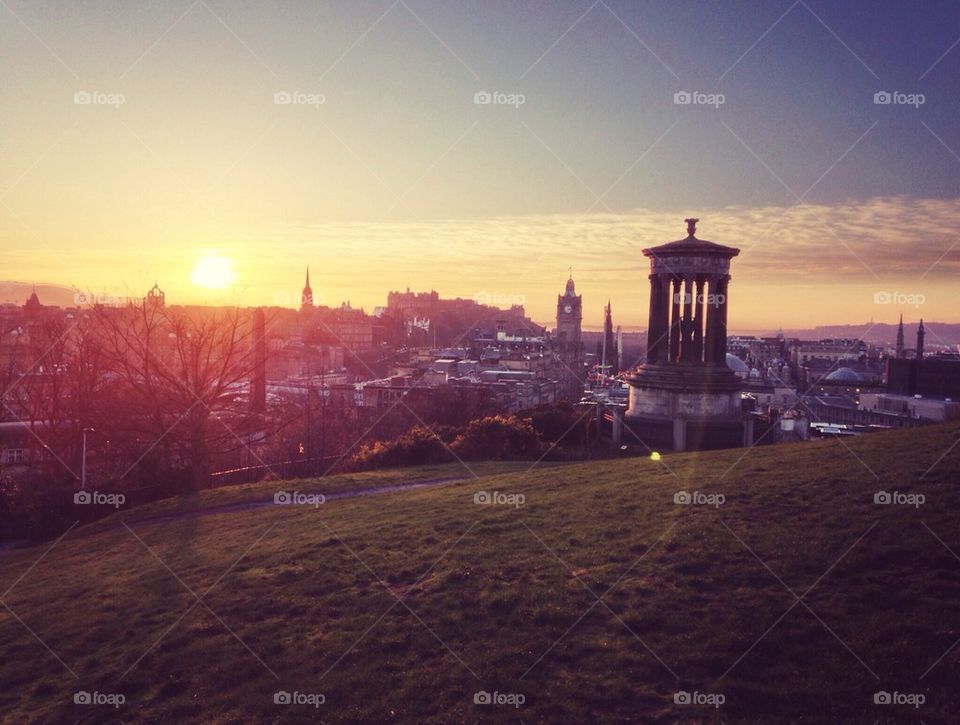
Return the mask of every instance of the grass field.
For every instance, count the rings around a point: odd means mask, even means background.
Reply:
[[[956,722],[960,626],[960,449],[960,426],[940,426],[788,446],[541,467],[494,464],[473,467],[479,479],[458,465],[229,488],[129,511],[68,533],[61,541],[0,556],[1,709],[5,722],[73,722],[591,722]],[[312,506],[289,505],[193,517],[191,509],[270,498],[275,490],[334,492],[398,482],[463,476],[467,481]],[[74,703],[77,691],[123,696],[123,705]],[[478,491],[500,492],[503,503],[475,504]],[[875,504],[877,491],[897,492],[900,503]],[[477,692],[497,693],[499,704],[475,704]],[[276,692],[292,692],[300,703],[275,704]],[[674,503],[679,491],[698,494],[689,506]],[[894,704],[874,703],[877,692],[889,692]],[[156,521],[155,516],[177,512],[179,519]]]

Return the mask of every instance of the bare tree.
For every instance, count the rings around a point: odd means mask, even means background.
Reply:
[[[257,345],[263,342],[255,337],[250,314],[237,309],[167,308],[140,303],[121,308],[105,308],[98,311],[98,335],[106,363],[108,382],[100,417],[111,447],[121,454],[116,458],[125,462],[125,469],[116,471],[122,476],[139,467],[141,474],[159,469],[166,474],[179,474],[187,487],[196,489],[204,486],[211,464],[220,456],[251,446],[264,432],[265,421],[261,414],[252,412],[249,400],[250,379],[255,370]]]
[[[78,474],[80,459],[80,431],[91,424],[94,417],[94,402],[97,398],[102,380],[100,367],[101,357],[99,348],[88,335],[90,321],[80,316],[67,316],[50,314],[32,322],[27,328],[18,330],[18,341],[8,348],[8,357],[3,366],[3,417],[18,421],[26,426],[43,451],[40,468],[45,475]]]

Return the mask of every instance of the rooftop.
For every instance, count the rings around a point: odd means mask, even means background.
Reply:
[[[683,239],[669,242],[659,246],[641,250],[646,257],[670,255],[708,255],[723,256],[731,258],[738,255],[740,250],[736,248],[723,245],[710,241],[698,239],[695,235],[697,218],[686,218],[688,235]]]

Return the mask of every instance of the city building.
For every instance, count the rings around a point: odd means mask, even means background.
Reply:
[[[156,282],[155,282],[154,286],[148,291],[144,301],[145,306],[147,310],[162,310],[165,306],[165,293],[161,290]]]
[[[575,283],[571,275],[567,280],[564,293],[557,297],[556,319],[555,350],[564,369],[560,379],[559,387],[563,398],[573,401],[579,400],[583,390],[584,372],[584,350],[582,340],[582,296],[576,293]]]
[[[901,395],[886,393],[862,393],[860,397],[859,406],[861,410],[878,412],[893,415],[902,416],[934,422],[943,422],[951,420],[960,420],[960,401],[948,399],[925,398],[921,396]]]
[[[923,397],[960,400],[960,355],[953,353],[942,353],[903,359],[888,359],[885,365],[886,391],[891,394],[913,396],[918,395]],[[918,330],[918,348],[922,349],[922,337]]]

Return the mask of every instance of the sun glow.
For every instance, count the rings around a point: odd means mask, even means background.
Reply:
[[[191,274],[191,280],[194,285],[210,289],[224,289],[232,285],[237,278],[232,259],[218,254],[206,254],[197,259]]]

